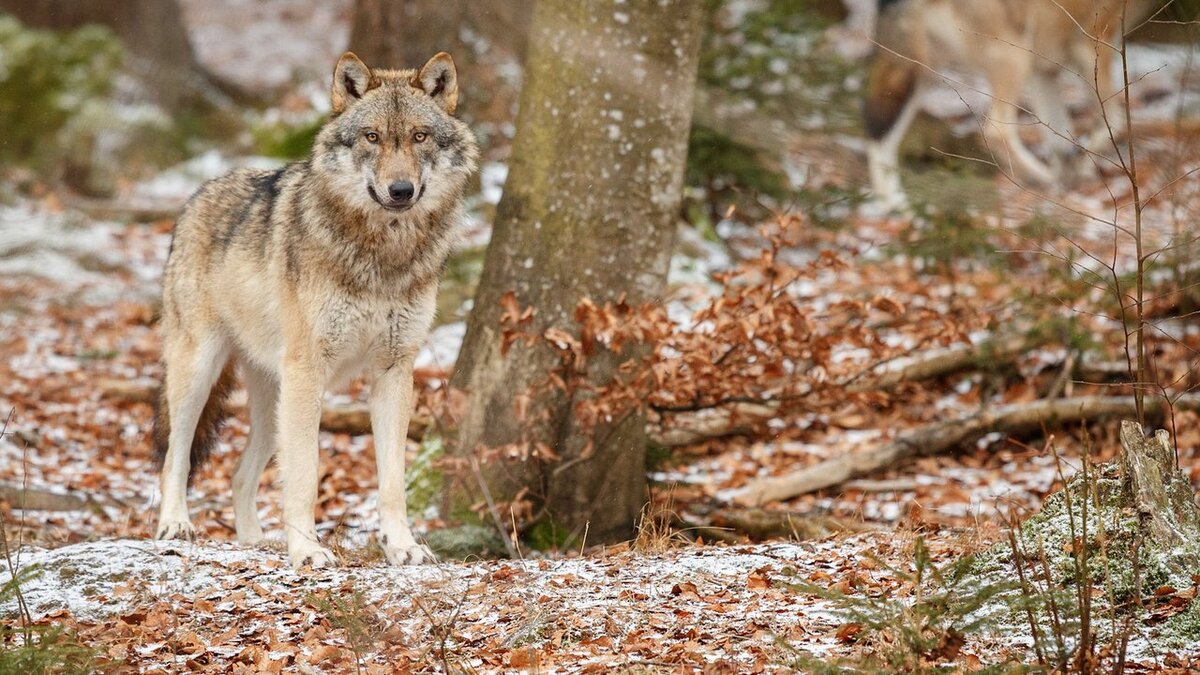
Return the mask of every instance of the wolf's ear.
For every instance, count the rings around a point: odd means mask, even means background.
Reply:
[[[375,88],[379,83],[367,66],[353,52],[346,52],[340,58],[335,67],[331,93],[332,114],[336,115],[342,112],[371,89]]]
[[[457,104],[458,93],[456,69],[452,58],[447,52],[439,52],[428,61],[420,70],[412,84],[426,93],[440,106],[448,113],[453,114]]]

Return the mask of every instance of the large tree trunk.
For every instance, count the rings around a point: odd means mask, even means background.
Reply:
[[[109,28],[121,41],[132,58],[131,68],[151,85],[156,100],[170,108],[201,102],[212,104],[214,95],[226,95],[241,99],[250,98],[250,94],[208,72],[197,61],[183,21],[183,15],[177,0],[0,0],[0,12],[7,12],[30,27],[53,30],[69,30],[93,23]]]
[[[581,429],[572,411],[576,400],[558,389],[538,394],[526,419],[518,419],[513,401],[544,381],[559,362],[557,354],[542,345],[515,344],[501,354],[501,296],[513,290],[520,304],[536,308],[531,332],[538,335],[552,326],[576,333],[572,314],[580,298],[590,298],[598,304],[625,296],[631,304],[656,299],[664,292],[681,188],[696,71],[702,4],[685,0],[538,0],[534,12],[513,157],[467,331],[452,383],[470,393],[458,443],[461,452],[520,443],[546,443],[559,458],[551,462],[527,458],[484,464],[482,473],[494,501],[502,504],[528,489],[542,523],[551,526],[559,543],[586,535],[589,542],[628,539],[645,498],[645,421],[637,414],[615,420],[615,428]],[[480,496],[469,478],[449,484],[452,506],[476,502]],[[608,354],[592,377],[606,381],[621,357]],[[591,455],[582,456],[592,438],[596,443]]]

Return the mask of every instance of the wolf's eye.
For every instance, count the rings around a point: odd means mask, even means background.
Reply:
[[[415,143],[421,143],[428,139],[428,135],[426,132],[418,131],[413,134],[412,138]]]
[[[379,134],[373,131],[370,131],[365,134],[365,138],[371,143],[378,143],[380,139]]]

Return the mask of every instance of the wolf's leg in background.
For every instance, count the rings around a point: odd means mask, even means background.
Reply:
[[[905,211],[909,206],[900,179],[899,154],[900,146],[920,107],[919,93],[910,97],[905,103],[894,125],[879,139],[873,139],[868,142],[867,151],[869,176],[873,193],[880,205],[891,211]]]
[[[166,407],[170,422],[170,431],[167,449],[160,476],[161,496],[160,512],[156,534],[157,539],[193,539],[196,532],[190,522],[186,500],[188,479],[191,468],[191,447],[201,413],[229,356],[229,348],[225,340],[215,334],[191,335],[179,330],[171,330],[165,338],[164,353]]]
[[[409,527],[406,502],[405,453],[407,431],[413,407],[413,354],[405,354],[392,363],[382,367],[373,379],[370,403],[370,412],[379,480],[379,498],[381,529],[379,541],[387,559],[393,565],[417,564],[434,560],[432,553],[424,546],[417,544]]]
[[[316,532],[314,514],[316,500],[319,462],[318,436],[322,395],[327,373],[315,354],[290,352],[285,356],[281,373],[278,424],[278,468],[282,484],[283,524],[286,534],[290,561],[294,567],[310,566],[314,568],[337,564],[332,552],[320,544]]]
[[[1056,179],[1054,172],[1025,146],[1019,135],[1018,116],[1020,100],[1025,85],[1032,74],[1034,55],[1002,43],[994,53],[988,55],[988,79],[992,88],[992,101],[984,126],[984,135],[996,162],[1005,174],[1046,186],[1054,185]]]
[[[1069,160],[1080,152],[1079,142],[1073,134],[1069,112],[1061,91],[1058,69],[1038,68],[1031,76],[1029,89],[1032,111],[1042,127],[1042,136],[1053,173],[1064,178],[1075,173],[1075,169]]]
[[[1062,156],[1070,153],[1076,143],[1072,130],[1069,112],[1061,92],[1062,86],[1056,70],[1039,69],[1033,73],[1030,82],[1030,92],[1032,111],[1041,123],[1044,141],[1055,156]]]
[[[899,147],[919,108],[920,92],[918,64],[886,48],[886,43],[880,43],[884,44],[869,74],[863,109],[863,123],[869,139],[867,148],[869,176],[875,200],[890,210],[904,210],[907,206],[899,177]]]
[[[264,539],[257,512],[256,496],[261,475],[271,458],[276,453],[277,405],[279,397],[279,380],[272,374],[243,360],[243,372],[248,395],[250,424],[249,438],[233,478],[233,500],[237,538],[240,543],[255,544]]]

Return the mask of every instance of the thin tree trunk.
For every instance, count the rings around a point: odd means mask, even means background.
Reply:
[[[539,0],[535,7],[513,158],[478,290],[452,384],[468,391],[468,404],[459,435],[460,452],[530,442],[548,445],[559,459],[547,463],[531,458],[485,464],[483,473],[492,496],[502,504],[525,492],[559,543],[585,536],[591,542],[629,538],[645,499],[645,422],[641,415],[629,414],[591,432],[580,428],[573,412],[577,399],[557,389],[536,396],[527,419],[517,419],[515,399],[544,382],[560,361],[556,353],[542,345],[513,344],[506,355],[501,353],[501,297],[512,290],[521,305],[535,307],[533,333],[553,327],[575,332],[573,314],[579,299],[590,298],[598,304],[624,297],[632,304],[660,298],[664,291],[680,196],[697,63],[701,4],[683,0]],[[478,490],[468,480],[451,484],[451,507],[478,501]],[[609,354],[593,357],[590,370],[598,381],[609,379],[621,357]]]

